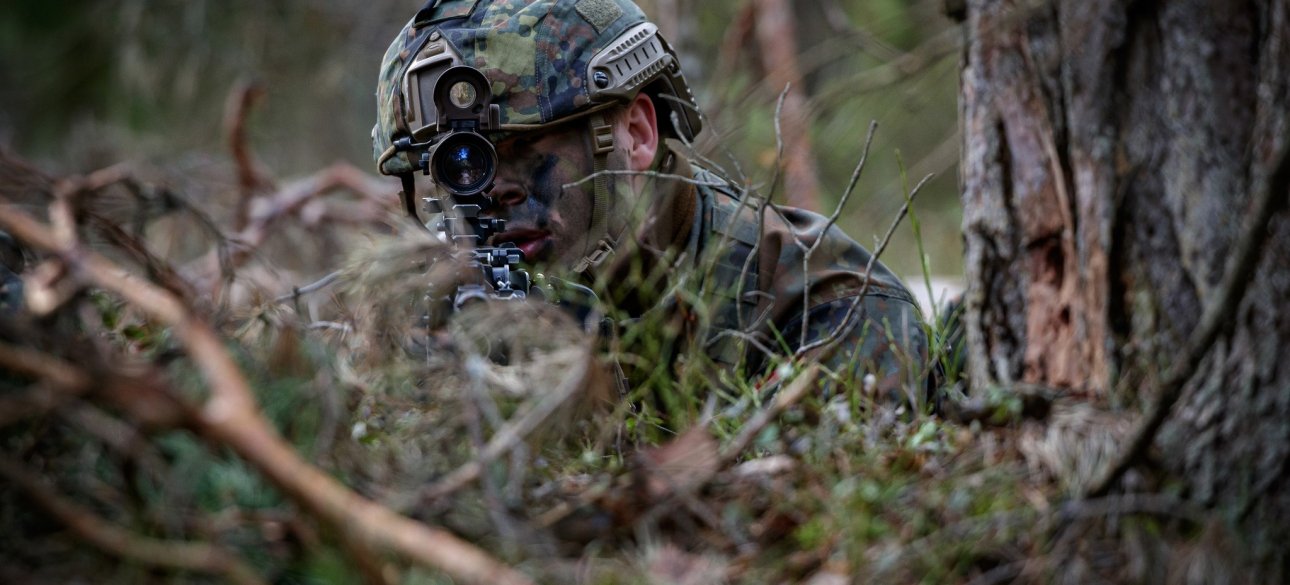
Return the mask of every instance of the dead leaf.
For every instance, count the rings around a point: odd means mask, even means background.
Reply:
[[[656,585],[706,585],[726,582],[727,564],[724,560],[707,555],[701,556],[687,553],[671,543],[649,549],[646,553],[647,572],[649,583]]]
[[[673,493],[690,491],[707,483],[715,474],[719,467],[718,444],[705,427],[699,426],[691,429],[667,444],[641,452],[638,456],[638,483],[649,500],[657,500]]]

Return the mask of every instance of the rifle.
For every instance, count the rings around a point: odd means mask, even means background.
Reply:
[[[419,103],[422,120],[436,119],[435,133],[426,142],[416,143],[410,135],[394,141],[395,152],[420,152],[417,168],[431,177],[444,195],[423,198],[425,212],[443,215],[436,227],[457,248],[466,252],[467,273],[476,277],[458,285],[449,300],[454,312],[473,302],[490,300],[521,301],[536,297],[569,310],[584,328],[604,327],[604,323],[594,311],[596,295],[587,287],[556,278],[541,279],[544,285],[536,288],[527,271],[519,267],[525,259],[523,252],[511,242],[494,247],[485,245],[491,236],[505,231],[505,220],[484,215],[495,203],[487,193],[494,183],[497,165],[497,151],[481,131],[500,130],[500,107],[492,102],[491,86],[482,73],[470,66],[456,65],[441,71],[428,71],[422,75],[437,75],[430,96],[434,101]],[[406,212],[420,225],[424,226],[416,211],[415,182],[411,173],[400,176],[404,188],[401,194]],[[408,74],[419,88],[421,70],[413,69]]]

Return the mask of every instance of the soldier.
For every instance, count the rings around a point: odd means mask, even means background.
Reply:
[[[379,172],[403,178],[406,207],[414,214],[412,173],[432,174],[437,189],[485,200],[472,225],[486,228],[477,241],[520,253],[528,264],[594,287],[613,313],[626,319],[663,314],[674,323],[677,342],[668,353],[676,369],[681,355],[705,355],[716,367],[764,381],[786,357],[820,362],[842,378],[915,400],[928,385],[927,341],[916,303],[897,277],[823,216],[798,209],[763,204],[730,181],[686,156],[683,147],[698,135],[702,121],[674,52],[637,6],[628,0],[431,0],[397,35],[382,62],[377,93],[378,121],[372,135]],[[474,145],[448,137],[463,129],[487,139]],[[487,83],[460,84],[465,68],[480,72]],[[485,168],[493,155],[496,169]]]

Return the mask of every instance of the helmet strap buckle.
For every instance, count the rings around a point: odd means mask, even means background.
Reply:
[[[590,236],[599,238],[594,245],[589,247],[583,258],[574,265],[574,273],[580,273],[600,265],[612,254],[616,242],[610,231],[608,224],[608,211],[612,203],[609,192],[608,167],[608,158],[615,145],[612,122],[601,111],[590,115],[589,124],[593,162],[593,205],[588,232]]]
[[[593,144],[593,156],[603,156],[613,151],[615,143],[613,133],[613,126],[604,120],[604,116],[597,115],[592,118],[591,128]]]

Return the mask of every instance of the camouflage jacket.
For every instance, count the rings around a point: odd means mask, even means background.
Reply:
[[[689,230],[682,247],[680,238],[672,239],[673,257],[669,280],[691,294],[672,292],[652,309],[669,312],[683,321],[683,345],[703,344],[700,351],[724,370],[739,370],[750,376],[774,376],[767,369],[777,358],[798,353],[803,360],[821,362],[845,384],[861,384],[895,397],[915,400],[929,387],[928,348],[921,314],[913,297],[897,277],[881,262],[873,261],[867,288],[863,283],[872,255],[821,215],[800,209],[769,205],[760,210],[754,198],[740,199],[738,189],[712,172],[690,165],[677,155],[675,162],[664,166],[664,174],[677,177],[675,189],[692,193],[693,211],[689,228],[674,220],[673,230]]]

